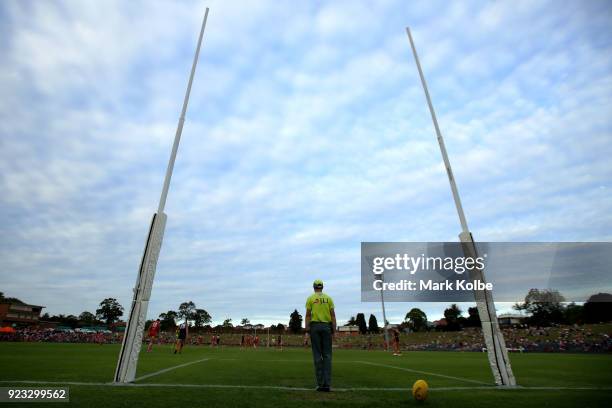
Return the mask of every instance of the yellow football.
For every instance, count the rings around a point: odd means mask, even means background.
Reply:
[[[418,401],[423,401],[427,398],[428,392],[428,385],[426,381],[422,380],[417,380],[414,384],[412,388],[412,394],[414,398]]]

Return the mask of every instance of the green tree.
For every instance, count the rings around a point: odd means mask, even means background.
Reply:
[[[367,327],[364,314],[362,313],[358,313],[356,316],[356,322],[359,329],[360,334],[366,334],[367,332]]]
[[[231,328],[233,327],[232,320],[231,318],[228,318],[223,321],[222,326],[224,328]]]
[[[196,307],[193,301],[187,301],[189,302],[184,302],[180,304],[178,311],[178,318],[183,320],[187,323],[187,325],[190,320],[195,320],[194,317],[194,313],[196,309]]]
[[[124,309],[118,302],[115,298],[106,298],[100,303],[99,307],[96,311],[96,316],[99,320],[103,320],[109,325],[119,320],[119,319],[123,314]]]
[[[78,320],[81,322],[87,325],[92,325],[96,323],[96,318],[94,314],[88,311],[84,311],[79,315]]]
[[[465,325],[468,327],[479,327],[481,326],[481,322],[478,311],[477,307],[469,307],[468,310],[468,317],[465,321]]]
[[[211,316],[210,315],[206,310],[202,309],[195,309],[193,313],[194,326],[199,328],[211,322],[212,320]]]
[[[74,328],[78,327],[79,323],[79,320],[77,316],[73,315],[67,315],[64,319],[63,324],[70,327],[74,329]]]
[[[58,325],[74,328],[78,327],[79,320],[77,316],[72,315],[68,315],[60,314],[58,315],[54,315],[49,317],[48,321],[57,322],[60,324]]]
[[[296,333],[300,333],[302,330],[302,317],[296,309],[292,312],[290,316],[290,320],[288,325],[291,332]]]
[[[580,324],[584,323],[584,308],[582,305],[578,305],[573,302],[565,307],[564,312],[564,319],[567,323],[571,325],[576,324]]]
[[[404,321],[408,322],[408,326],[411,330],[416,332],[423,331],[427,329],[427,317],[425,313],[421,309],[417,308],[412,308],[406,315]]]
[[[379,327],[377,321],[377,319],[375,315],[371,314],[369,318],[368,325],[368,331],[371,333],[378,333],[379,331]]]
[[[461,329],[461,327],[459,323],[459,319],[462,313],[461,309],[455,304],[452,304],[449,308],[445,309],[444,314],[447,323],[446,330],[449,331],[457,331]]]
[[[159,316],[161,325],[160,324],[160,329],[163,331],[171,330],[175,328],[176,324],[176,319],[178,318],[178,314],[176,311],[170,310],[165,313],[161,313]]]
[[[607,293],[599,293],[589,297],[587,301],[584,305],[584,315],[586,323],[595,323],[608,322],[612,320],[612,295]]]
[[[557,304],[565,301],[565,298],[561,295],[559,291],[550,289],[541,289],[543,290],[533,288],[529,290],[529,291],[525,297],[524,303],[530,305],[528,304],[541,303],[546,303]]]
[[[530,289],[523,304],[514,304],[514,309],[527,312],[531,315],[526,319],[527,324],[539,326],[549,326],[552,324],[565,322],[564,311],[564,307],[562,303],[565,299],[557,290],[545,289]]]
[[[250,320],[247,318],[243,318],[241,321],[241,325],[244,325],[242,326],[250,324]]]
[[[357,324],[356,320],[354,316],[351,316],[346,325],[347,326],[352,326]]]

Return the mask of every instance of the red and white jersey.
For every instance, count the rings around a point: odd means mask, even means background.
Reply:
[[[149,329],[149,336],[157,336],[160,328],[160,322],[158,321],[153,321]]]

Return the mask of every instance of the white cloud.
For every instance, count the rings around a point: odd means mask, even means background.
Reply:
[[[609,161],[612,51],[602,38],[612,17],[595,6],[560,8],[547,2],[419,4],[396,2],[280,5],[275,2],[250,2],[237,6],[213,2],[167,207],[169,218],[151,312],[157,314],[189,298],[210,311],[216,321],[228,316],[238,319],[249,309],[254,317],[276,321],[301,305],[315,274],[328,282],[345,319],[361,310],[379,307],[359,304],[359,242],[379,240],[455,240],[459,226],[404,27],[411,25],[471,226],[478,240],[601,240],[610,238]],[[127,305],[150,217],[156,206],[203,11],[200,2],[129,4],[122,2],[14,3],[3,3],[7,41],[2,43],[0,82],[5,95],[0,102],[0,260],[0,277],[15,276],[2,288],[6,293],[49,306],[51,313],[77,313],[111,294]],[[258,307],[258,298],[274,293],[279,298],[273,308]],[[403,316],[405,305],[391,305],[392,317]],[[37,277],[37,285],[27,285],[24,276]],[[68,298],[62,291],[79,294]]]

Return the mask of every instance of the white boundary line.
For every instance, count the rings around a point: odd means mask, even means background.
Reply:
[[[233,389],[261,389],[291,391],[313,391],[313,388],[263,385],[209,384],[184,384],[162,383],[136,383],[136,382],[174,370],[202,362],[212,360],[230,361],[236,359],[226,359],[204,358],[159,370],[136,378],[133,383],[93,382],[53,381],[19,380],[15,381],[7,380],[0,380],[0,383],[39,384],[57,384],[83,386],[140,387],[186,388]],[[465,382],[479,384],[478,386],[462,386],[434,387],[428,388],[432,391],[490,390],[612,390],[612,387],[593,387],[589,386],[577,387],[553,386],[518,386],[514,387],[496,386],[480,381],[402,367],[365,361],[351,360],[344,363],[354,363],[387,368],[433,376]],[[332,388],[338,392],[363,391],[397,391],[408,392],[411,388],[350,387],[352,388]],[[271,361],[284,362],[295,362],[296,360],[286,360],[278,359]],[[308,362],[308,360],[297,360],[300,362]]]
[[[364,361],[354,361],[357,363],[365,364],[367,365],[376,366],[395,369],[409,372],[422,374],[426,375],[433,376],[465,382],[484,385],[487,386],[492,387],[492,384],[476,380],[467,379],[465,378],[446,375],[423,371],[402,367],[390,365],[375,363]]]
[[[248,359],[226,358],[211,358],[211,360],[218,361],[229,361],[252,362],[279,362],[300,363],[313,364],[313,360],[311,359],[306,360],[302,359],[301,360],[287,359]],[[341,361],[333,360],[333,364],[349,364],[360,363],[359,361],[347,360]]]
[[[62,381],[41,381],[19,380],[15,381],[7,380],[0,380],[0,383],[25,384],[47,384],[62,385],[119,387],[138,388],[156,387],[167,388],[208,388],[231,389],[263,389],[293,391],[314,391],[315,388],[278,386],[258,385],[238,385],[216,384],[196,384],[130,383],[126,384],[107,382],[84,382]],[[575,387],[553,386],[518,386],[514,387],[494,386],[460,386],[456,387],[432,387],[428,390],[436,391],[488,390],[499,391],[510,391],[531,390],[538,391],[575,390],[580,391],[587,390],[594,391],[612,391],[612,387],[599,387],[581,386]],[[399,391],[406,392],[411,390],[408,388],[387,388],[365,387],[352,387],[350,388],[332,388],[333,391],[341,392],[360,391]]]
[[[193,361],[178,365],[167,368],[151,373],[141,376],[135,379],[134,382],[135,382],[165,373],[173,370],[185,367],[191,365],[210,360],[210,358],[205,358],[199,360]]]

